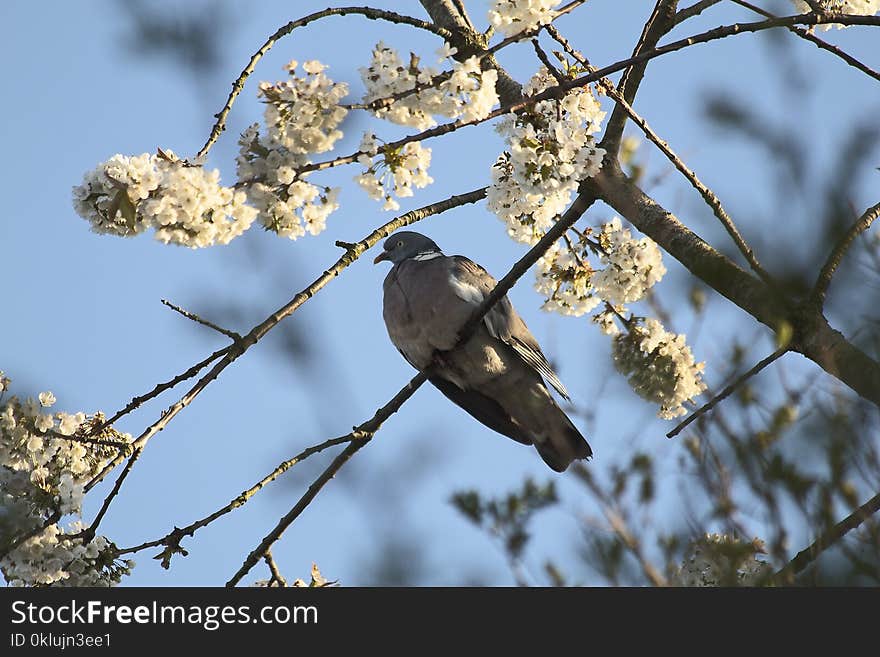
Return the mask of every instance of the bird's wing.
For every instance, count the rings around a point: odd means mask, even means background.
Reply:
[[[484,322],[491,335],[509,345],[521,359],[553,386],[565,400],[570,400],[568,393],[542,352],[536,340],[505,295],[486,315]],[[485,299],[496,285],[496,281],[484,268],[463,256],[448,257],[449,279],[455,295],[475,308]]]
[[[454,383],[440,376],[432,376],[428,379],[438,390],[454,403],[461,407],[476,419],[488,427],[521,443],[531,445],[533,440],[513,420],[508,412],[500,405],[498,401],[478,391],[471,389],[463,389]]]

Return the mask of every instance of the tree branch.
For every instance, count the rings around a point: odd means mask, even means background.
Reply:
[[[473,55],[485,55],[488,43],[486,36],[475,30],[468,17],[460,12],[453,0],[419,0],[421,4],[434,23],[449,32],[448,42],[458,50],[455,56],[457,60],[462,61]],[[498,72],[498,77],[496,87],[503,104],[509,104],[522,99],[522,86],[509,75],[493,56],[489,56],[483,61]]]
[[[175,528],[163,537],[155,540],[149,541],[133,547],[117,550],[116,556],[137,552],[147,549],[164,545],[168,547],[179,548],[180,541],[187,536],[193,536],[195,532],[247,503],[250,499],[266,486],[295,465],[312,455],[334,446],[363,438],[362,436],[353,432],[337,438],[327,440],[322,443],[307,448],[293,457],[284,461],[259,481],[233,499],[229,503],[205,517],[198,520],[181,529]]]
[[[161,303],[188,319],[195,322],[203,325],[229,338],[234,342],[241,340],[241,335],[236,332],[221,327],[205,319],[194,313],[187,311],[164,299],[160,299]]]
[[[659,137],[647,123],[632,107],[607,78],[603,78],[598,81],[599,86],[625,111],[627,115],[673,164],[700,194],[704,200],[711,208],[752,269],[765,283],[772,284],[772,279],[760,264],[753,251],[739,232],[731,217],[727,214],[716,195],[698,179],[696,175],[675,153],[667,143]],[[575,50],[554,26],[550,25],[547,29],[548,34],[563,46],[568,53],[591,71],[595,70],[585,58]]]
[[[693,17],[700,15],[702,12],[720,2],[722,0],[701,0],[686,8],[680,10],[675,14],[673,22],[675,26]]]
[[[269,586],[275,585],[282,588],[287,586],[286,580],[282,575],[270,551],[267,551],[264,556],[264,560],[266,563],[271,575]]]
[[[880,493],[878,493],[846,518],[824,532],[809,546],[800,552],[783,568],[772,577],[773,582],[782,585],[791,585],[794,580],[794,576],[801,572],[821,555],[826,550],[842,538],[850,531],[858,527],[880,509]]]
[[[716,396],[681,422],[672,430],[666,434],[666,438],[672,438],[679,434],[684,428],[700,417],[708,412],[723,400],[730,396],[734,391],[746,381],[760,372],[766,367],[788,352],[789,348],[786,346],[778,349],[758,363],[726,387]]]
[[[776,331],[787,324],[795,333],[789,348],[814,361],[827,372],[876,405],[880,405],[880,364],[848,341],[837,331],[831,327],[812,303],[796,304],[780,295],[776,290],[750,275],[725,256],[714,249],[630,181],[620,170],[616,160],[607,161],[596,178],[585,181],[586,186],[686,267],[690,272],[761,322]]]
[[[403,24],[429,31],[447,40],[452,36],[443,28],[421,20],[389,11],[367,7],[340,7],[338,8],[329,8],[290,22],[273,33],[251,57],[248,63],[234,82],[226,102],[219,112],[215,115],[216,121],[207,140],[194,159],[199,160],[205,157],[212,146],[226,128],[226,120],[234,102],[243,89],[247,78],[251,75],[260,59],[282,38],[288,35],[295,29],[329,16],[361,15],[371,20],[383,20],[399,24]]]
[[[292,509],[277,523],[275,527],[249,555],[239,569],[225,585],[235,586],[310,503],[322,488],[351,457],[369,441],[387,417],[397,411],[400,407],[430,375],[430,367],[415,377],[369,420],[355,429],[366,436],[361,442],[349,444],[313,483]],[[453,351],[468,340],[490,310],[513,286],[516,282],[583,214],[595,200],[590,194],[580,193],[572,204],[540,241],[527,252],[495,286],[459,331],[456,345],[449,351]]]
[[[368,444],[385,420],[397,411],[427,379],[426,373],[419,373],[406,385],[384,406],[377,411],[374,416],[354,429],[351,435],[358,434],[359,440],[350,442],[346,447],[317,478],[293,507],[276,525],[273,529],[247,557],[239,569],[225,585],[229,587],[235,586],[283,534],[283,533],[314,499],[324,486],[355,453]]]
[[[653,49],[662,37],[674,27],[674,21],[677,5],[677,0],[657,0],[654,10],[645,25],[641,36],[633,51],[633,58]],[[627,114],[622,106],[616,105],[607,124],[604,136],[600,146],[615,157],[618,152],[621,139],[627,118]],[[642,80],[646,69],[648,60],[636,62],[626,69],[617,88],[623,98],[627,103],[632,104]]]
[[[182,397],[164,412],[160,418],[146,429],[132,444],[133,449],[141,448],[157,433],[163,429],[177,414],[187,406],[228,366],[244,353],[285,318],[293,313],[345,269],[356,261],[362,253],[396,230],[425,218],[465,204],[473,203],[484,198],[487,189],[481,188],[468,193],[451,197],[442,201],[408,212],[388,222],[354,245],[332,266],[290,301],[255,327],[237,343],[229,347],[221,360],[207,373]],[[86,492],[99,482],[122,461],[121,457],[115,457],[85,488]]]
[[[144,403],[158,396],[165,391],[174,387],[180,383],[195,376],[203,369],[229,351],[230,347],[226,346],[216,351],[184,372],[166,382],[158,384],[148,393],[135,397],[122,409],[90,432],[90,435],[95,435],[112,425],[122,417],[135,410]]]
[[[830,253],[818,276],[810,296],[819,306],[823,305],[832,279],[844,256],[854,240],[862,233],[869,229],[872,224],[880,215],[880,202],[865,211],[854,223],[839,240]]]
[[[803,39],[811,42],[821,49],[825,50],[840,58],[849,65],[854,67],[878,81],[880,81],[880,73],[872,69],[854,57],[837,47],[827,42],[805,29],[795,26],[791,26],[786,29]],[[751,3],[744,0],[731,0],[735,3],[767,18],[776,18],[775,15]]]

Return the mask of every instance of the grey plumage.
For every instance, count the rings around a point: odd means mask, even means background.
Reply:
[[[432,240],[416,232],[400,231],[386,240],[383,251],[374,261],[390,260],[393,265],[384,282],[383,317],[392,342],[411,365],[420,371],[434,365],[430,381],[448,398],[488,427],[521,443],[534,445],[545,462],[556,471],[564,471],[573,460],[592,456],[590,446],[550,395],[542,377],[568,400],[568,393],[547,361],[538,344],[506,296],[492,308],[469,340],[449,353],[443,353],[455,347],[460,329],[497,283],[481,266],[462,256],[446,256]]]

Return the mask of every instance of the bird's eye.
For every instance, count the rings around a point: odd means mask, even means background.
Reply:
[[[398,248],[403,246],[404,244],[404,242],[402,241],[398,241],[396,245]]]

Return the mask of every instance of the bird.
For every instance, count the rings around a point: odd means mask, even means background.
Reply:
[[[415,369],[427,372],[429,381],[446,397],[488,428],[526,445],[533,445],[544,462],[554,471],[563,473],[574,461],[593,457],[590,446],[550,393],[544,380],[569,402],[568,393],[542,352],[538,343],[505,295],[494,305],[468,340],[459,346],[459,331],[496,285],[496,280],[482,267],[465,256],[444,254],[433,240],[417,232],[399,230],[384,241],[382,251],[373,262],[391,261],[392,266],[383,283],[383,317],[391,342]]]

